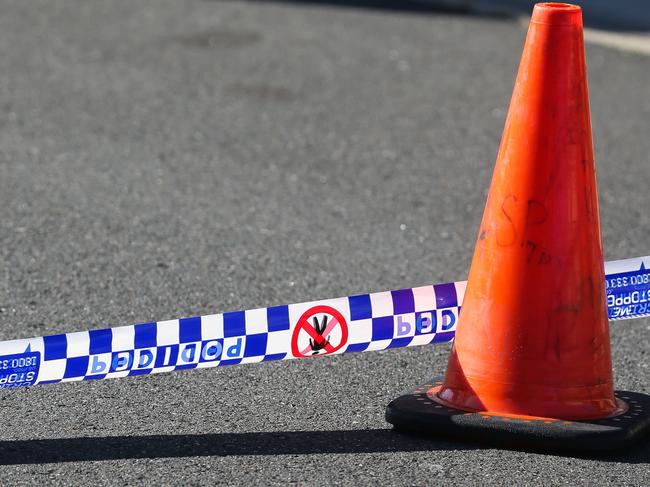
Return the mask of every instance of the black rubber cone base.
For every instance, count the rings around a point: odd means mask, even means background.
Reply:
[[[650,395],[621,391],[615,391],[617,399],[626,403],[628,407],[626,411],[618,416],[599,420],[575,421],[514,416],[500,416],[490,413],[480,412],[472,413],[447,407],[433,400],[431,396],[441,384],[441,380],[436,380],[394,400],[387,406],[386,419],[397,431],[419,435],[436,436],[486,443],[508,448],[586,452],[608,452],[628,446],[650,432]]]

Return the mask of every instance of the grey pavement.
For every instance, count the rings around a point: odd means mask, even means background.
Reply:
[[[383,290],[462,278],[466,274],[526,30],[514,19],[456,13],[434,8],[416,10],[304,3],[139,0],[50,2],[2,1],[0,34],[0,339],[18,338]],[[499,485],[650,484],[650,441],[608,458],[587,458],[523,452],[399,436],[383,421],[384,407],[398,393],[444,372],[449,347],[439,346],[166,374],[150,377],[42,386],[1,392],[0,484],[131,485]],[[607,260],[650,254],[650,136],[650,57],[589,44],[587,52],[604,243]],[[650,319],[611,324],[615,378],[619,388],[650,393]]]

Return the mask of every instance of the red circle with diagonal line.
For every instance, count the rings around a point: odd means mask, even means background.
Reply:
[[[331,354],[340,349],[347,343],[348,335],[348,325],[342,314],[334,308],[326,305],[317,305],[304,312],[297,323],[292,336],[291,348],[293,356],[300,358]],[[335,338],[334,344],[330,339]]]

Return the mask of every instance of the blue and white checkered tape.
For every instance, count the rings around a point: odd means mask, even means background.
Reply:
[[[92,380],[148,374],[178,370],[289,359],[310,355],[331,354],[325,349],[292,354],[292,342],[301,316],[318,306],[331,308],[341,315],[338,337],[329,340],[345,341],[333,354],[377,350],[447,341],[452,339],[465,286],[465,282],[459,282],[318,301],[141,324],[107,329],[86,331],[4,342],[0,342],[0,388],[68,381]],[[20,375],[9,381],[5,372],[24,367]],[[347,327],[347,337],[343,340],[341,327]],[[2,361],[8,357],[9,365],[3,370]],[[317,321],[328,313],[315,313]],[[310,348],[307,339],[301,348]],[[296,333],[296,345],[300,340],[300,333]]]
[[[413,346],[449,341],[453,339],[466,285],[465,281],[456,282],[310,302],[141,324],[114,328],[0,342],[0,388],[7,388],[70,381],[93,380],[140,375],[186,369],[210,367]],[[650,315],[650,257],[606,263],[606,284],[610,319],[622,319]]]

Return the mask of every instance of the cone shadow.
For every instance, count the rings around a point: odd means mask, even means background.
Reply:
[[[464,2],[457,2],[422,0],[226,0],[233,2],[265,4],[269,3],[284,4],[300,6],[318,6],[356,10],[366,10],[389,13],[398,13],[420,15],[467,15],[496,20],[514,18],[514,14],[506,9],[488,9],[476,12],[472,5]],[[221,0],[203,0],[208,2],[223,1]]]
[[[479,449],[474,446],[458,442],[437,440],[396,434],[389,429],[369,429],[363,430],[268,432],[203,434],[95,437],[0,441],[0,465],[38,464],[114,460],[200,457],[302,455],[325,454],[348,454],[442,451],[450,452]],[[645,441],[631,449],[613,456],[598,458],[603,461],[637,464],[650,463],[650,441]],[[591,458],[579,456],[575,458]]]
[[[215,456],[219,457],[238,456],[259,456],[374,453],[471,450],[476,447],[445,441],[437,441],[396,435],[389,429],[367,429],[361,430],[310,431],[229,433],[169,435],[122,436],[0,441],[0,465],[59,463],[127,459],[147,459]]]

